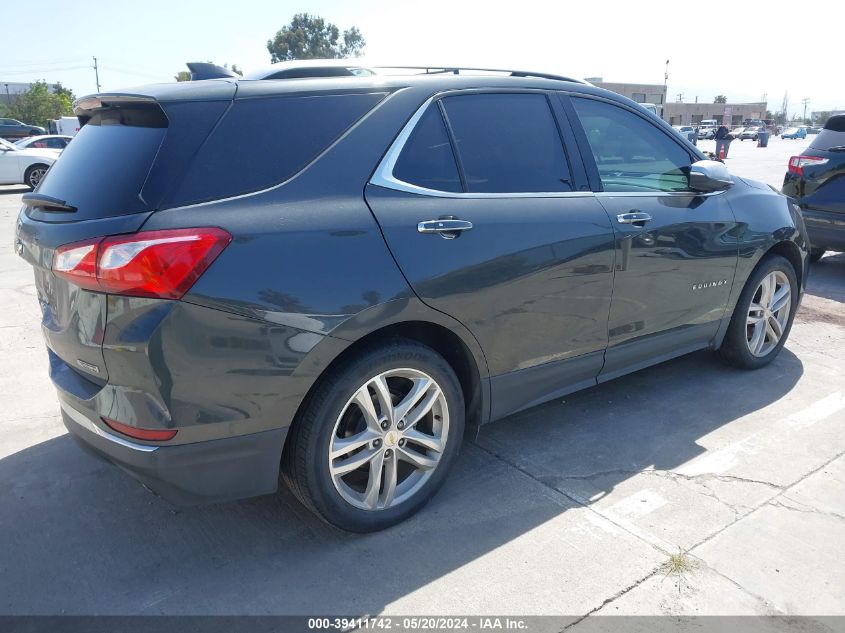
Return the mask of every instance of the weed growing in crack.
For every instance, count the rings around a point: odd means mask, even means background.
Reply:
[[[673,577],[678,589],[680,594],[683,586],[689,586],[687,575],[693,571],[696,567],[696,562],[689,557],[688,553],[679,548],[678,553],[670,555],[669,559],[662,565],[661,569],[664,573],[666,577]]]

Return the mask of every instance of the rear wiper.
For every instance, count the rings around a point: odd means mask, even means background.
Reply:
[[[76,212],[77,208],[68,204],[63,200],[39,193],[32,192],[22,195],[22,203],[28,207],[32,207],[42,209],[46,211],[65,212]]]
[[[839,145],[841,146],[836,146],[828,148],[827,151],[838,152],[845,152],[845,145]]]

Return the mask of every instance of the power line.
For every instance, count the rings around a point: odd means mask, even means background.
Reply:
[[[53,61],[33,62],[5,64],[0,68],[0,72],[4,72],[8,69],[13,71],[16,70],[25,70],[31,68],[42,68],[50,66],[62,66],[82,62],[85,60],[81,58],[72,58]]]
[[[12,71],[12,72],[0,70],[0,74],[5,76],[14,75],[35,75],[43,73],[50,73],[87,68],[87,66],[66,66],[68,67],[52,68],[44,68],[21,71]]]
[[[133,75],[154,79],[160,80],[163,76],[154,74],[110,66],[100,65],[100,68],[111,71],[116,72]]]

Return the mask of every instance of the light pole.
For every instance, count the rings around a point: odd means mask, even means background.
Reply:
[[[801,100],[804,106],[804,110],[803,115],[802,122],[806,123],[806,114],[807,106],[810,100],[809,98],[805,98]]]
[[[6,100],[7,105],[11,105],[11,100],[9,90],[9,84],[5,82],[5,87],[6,95],[7,99]]]

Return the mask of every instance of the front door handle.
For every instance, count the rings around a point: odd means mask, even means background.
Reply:
[[[641,226],[653,219],[650,214],[643,212],[633,210],[627,213],[618,214],[617,219],[618,223],[625,224],[632,224],[636,226]]]
[[[447,239],[453,239],[458,236],[461,232],[469,230],[473,228],[472,222],[464,220],[443,218],[443,219],[423,221],[418,223],[417,227],[418,233],[438,233],[443,237]]]

